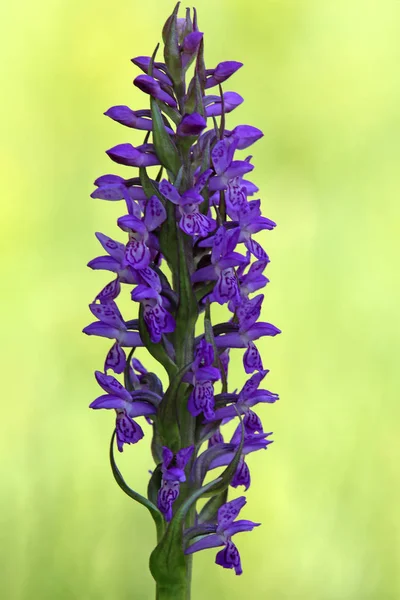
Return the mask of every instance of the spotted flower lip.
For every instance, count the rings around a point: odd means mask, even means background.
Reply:
[[[216,563],[226,568],[233,569],[237,575],[242,574],[242,570],[240,556],[235,544],[231,541],[231,537],[239,532],[251,531],[256,527],[260,526],[260,523],[244,520],[234,521],[246,503],[246,498],[242,496],[221,506],[218,510],[218,519],[216,528],[216,532],[206,536],[190,545],[185,551],[185,554],[192,554],[201,550],[222,546],[226,547],[216,555]]]
[[[255,168],[251,156],[244,152],[264,137],[260,128],[231,118],[230,113],[243,104],[244,98],[235,91],[225,90],[244,63],[234,60],[222,60],[213,68],[207,68],[205,48],[206,34],[201,30],[196,9],[188,9],[179,17],[179,2],[162,29],[163,48],[156,47],[151,56],[138,55],[131,62],[141,71],[134,75],[133,83],[146,105],[130,107],[121,98],[103,114],[110,120],[124,126],[125,140],[106,151],[116,170],[96,177],[91,198],[115,202],[114,209],[122,208],[116,219],[117,234],[95,233],[102,250],[87,265],[104,278],[88,309],[95,319],[82,330],[85,334],[107,339],[102,367],[94,373],[101,391],[89,405],[92,410],[108,410],[115,416],[109,456],[114,479],[128,496],[149,510],[157,529],[157,544],[150,558],[151,573],[157,584],[157,596],[182,600],[189,597],[189,555],[208,548],[218,548],[215,564],[242,574],[241,556],[232,538],[239,533],[253,530],[259,523],[237,517],[246,503],[245,495],[231,500],[232,491],[257,486],[252,467],[253,453],[269,448],[272,442],[267,416],[280,397],[262,386],[268,370],[259,339],[282,333],[264,314],[264,287],[270,282],[265,271],[271,260],[259,236],[275,235],[276,222],[262,213],[263,203],[254,179]],[[147,497],[129,487],[115,461],[114,444],[121,451],[144,440],[149,440],[155,465],[149,472]],[[259,413],[261,403],[266,411],[261,421]],[[233,435],[226,437],[226,428],[232,427]],[[232,372],[238,385],[233,388]]]

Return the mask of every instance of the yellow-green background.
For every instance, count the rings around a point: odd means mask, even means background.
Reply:
[[[249,459],[253,480],[243,517],[263,522],[263,526],[237,539],[245,571],[241,578],[214,565],[214,550],[196,556],[193,599],[394,600],[400,598],[399,371],[399,285],[398,281],[400,88],[399,2],[395,0],[198,0],[200,25],[205,34],[207,65],[228,59],[242,60],[246,66],[224,87],[244,94],[246,102],[229,117],[229,124],[247,123],[259,126],[266,135],[252,150],[265,214],[277,221],[280,227],[262,238],[272,258],[263,317],[283,328],[283,335],[260,344],[268,369],[268,388],[281,393],[280,403],[260,409],[267,428],[274,431],[275,445]],[[80,330],[91,320],[87,305],[109,277],[86,269],[85,263],[99,252],[94,230],[118,235],[114,222],[123,205],[91,200],[93,178],[114,170],[103,150],[128,140],[139,144],[137,135],[101,116],[113,103],[142,107],[143,100],[131,83],[137,71],[129,61],[132,56],[151,53],[173,4],[164,0],[137,2],[130,0],[14,0],[1,6],[1,302],[1,416],[0,597],[6,600],[124,600],[153,598],[152,583],[146,562],[154,542],[152,521],[144,509],[125,497],[112,480],[106,456],[113,416],[89,411],[86,406],[98,393],[92,372],[101,365],[109,342],[81,335]],[[151,465],[147,439],[136,447],[127,447],[120,462],[130,484],[143,492]],[[232,386],[243,384],[240,351],[231,360]]]

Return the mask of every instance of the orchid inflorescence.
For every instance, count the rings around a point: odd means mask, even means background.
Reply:
[[[243,64],[235,61],[220,62],[215,69],[204,68],[203,33],[199,32],[196,11],[187,9],[185,18],[178,18],[179,3],[163,28],[164,62],[157,62],[157,47],[152,57],[140,56],[131,60],[144,73],[136,77],[133,84],[149,96],[150,108],[136,111],[121,105],[110,108],[105,114],[122,125],[146,132],[142,145],[119,144],[106,152],[115,163],[139,168],[138,176],[127,178],[108,174],[97,178],[92,198],[125,202],[126,212],[116,224],[128,236],[123,243],[100,233],[95,234],[106,253],[89,262],[90,268],[111,271],[116,277],[103,288],[89,307],[96,320],[84,329],[85,334],[104,337],[114,341],[106,357],[103,371],[94,374],[104,393],[91,403],[91,408],[116,410],[116,424],[110,447],[110,460],[115,479],[127,494],[148,508],[157,526],[157,545],[150,558],[150,569],[157,583],[158,598],[188,598],[191,554],[205,548],[223,546],[216,556],[216,564],[242,572],[239,554],[231,535],[252,529],[259,524],[245,520],[235,520],[246,501],[244,496],[227,501],[228,487],[251,486],[246,456],[272,443],[253,407],[259,403],[274,403],[279,396],[259,387],[267,372],[254,341],[264,336],[274,336],[281,331],[270,323],[259,321],[264,295],[252,295],[269,283],[264,273],[270,258],[253,236],[262,230],[272,230],[276,223],[261,215],[260,200],[252,198],[259,188],[244,177],[252,171],[251,156],[237,160],[235,152],[248,148],[264,134],[254,126],[240,125],[231,130],[226,128],[226,115],[244,101],[236,92],[222,92],[222,86]],[[114,437],[121,453],[125,444],[137,444],[144,436],[139,417],[144,417],[152,431],[151,449],[156,466],[150,477],[147,498],[131,489],[124,480],[114,460]],[[245,373],[250,375],[240,391],[228,392],[229,351],[233,348],[244,348],[243,363]],[[164,367],[168,380],[165,392],[159,376],[147,370],[132,353],[142,346]],[[115,303],[124,284],[138,307],[137,317],[126,321]],[[225,305],[229,315],[224,323],[212,324],[211,305]],[[225,442],[220,427],[234,420],[238,423],[229,442]],[[226,467],[218,477],[206,482],[207,474],[219,467]],[[185,78],[194,62],[193,74],[187,87]],[[198,500],[209,497],[201,509],[196,509]]]

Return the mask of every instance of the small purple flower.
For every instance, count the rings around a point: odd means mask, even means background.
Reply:
[[[227,189],[229,182],[237,177],[241,177],[247,173],[251,172],[255,167],[248,162],[249,161],[233,160],[234,153],[237,147],[237,143],[235,139],[229,140],[225,139],[218,142],[214,147],[211,153],[211,156],[216,175],[210,179],[210,192]]]
[[[175,99],[169,94],[162,90],[160,83],[152,77],[148,75],[138,75],[134,81],[134,85],[144,92],[174,108],[177,106]]]
[[[239,322],[237,332],[229,332],[223,335],[216,337],[216,346],[219,348],[247,348],[243,360],[246,373],[251,373],[256,370],[263,370],[263,367],[260,355],[253,341],[264,336],[274,336],[282,332],[279,329],[270,323],[260,322],[256,322],[260,314],[263,295],[259,295],[252,299],[241,303],[238,307],[236,312]]]
[[[206,117],[219,116],[222,114],[222,104],[221,97],[216,95],[212,95],[203,97],[203,102],[205,109]],[[224,110],[225,114],[229,113],[242,103],[244,100],[238,93],[234,92],[226,92],[223,94],[224,102]]]
[[[160,164],[158,157],[152,152],[146,151],[142,151],[140,147],[135,147],[129,143],[125,143],[117,145],[106,151],[107,155],[116,163],[128,166],[141,167],[146,167]]]
[[[161,341],[163,333],[172,333],[175,329],[175,320],[171,314],[163,307],[163,300],[159,292],[161,291],[161,284],[158,289],[152,288],[146,285],[138,285],[131,293],[132,300],[141,302],[143,306],[143,317],[147,327],[152,342],[157,343]]]
[[[106,304],[91,304],[89,307],[91,311],[99,320],[92,323],[82,330],[88,335],[94,335],[111,339],[115,339],[121,346],[135,347],[144,345],[138,332],[134,331],[129,331],[115,302]]]
[[[123,264],[125,267],[129,266],[136,270],[144,269],[151,263],[151,247],[158,249],[157,239],[151,236],[151,232],[158,228],[166,219],[166,213],[165,208],[157,196],[153,196],[146,201],[144,216],[143,220],[131,214],[118,218],[118,224],[121,229],[130,233],[130,237],[125,249]]]
[[[185,114],[182,119],[177,129],[177,135],[182,137],[189,136],[196,136],[200,134],[206,127],[207,123],[203,116],[195,112],[191,114]]]
[[[246,258],[240,254],[234,251],[239,238],[239,231],[228,231],[221,225],[213,237],[206,240],[207,246],[212,243],[211,264],[196,271],[192,277],[192,282],[195,283],[202,281],[211,281],[216,280],[216,284],[213,291],[213,298],[221,305],[234,299],[239,302],[240,296],[236,275],[233,267],[246,262]]]
[[[162,83],[168,86],[172,86],[172,81],[166,73],[166,64],[159,62],[155,62],[153,68],[153,77],[158,80]],[[140,56],[131,59],[131,61],[143,71],[147,76],[150,64],[151,57],[147,56]]]
[[[258,432],[263,434],[263,429],[260,418],[250,409],[259,403],[273,403],[280,399],[278,395],[263,389],[259,390],[258,386],[268,372],[268,370],[264,370],[256,373],[246,382],[239,394],[230,395],[234,403],[215,410],[215,420],[223,420],[224,424],[236,417],[238,413],[244,416],[243,423],[247,434]]]
[[[188,401],[188,409],[193,416],[197,416],[202,413],[207,420],[214,420],[214,394],[213,383],[221,377],[219,370],[215,367],[211,366],[214,359],[214,352],[211,344],[202,339],[198,345],[191,373],[188,373],[184,380],[191,383],[194,386]]]
[[[96,179],[94,183],[97,187],[92,193],[91,198],[100,199],[111,201],[117,201],[125,199],[129,205],[133,201],[140,201],[142,202],[146,200],[146,196],[142,187],[138,185],[133,185],[132,180],[126,179],[116,175],[108,174]]]
[[[218,511],[218,518],[216,530],[214,534],[208,535],[190,545],[185,551],[185,554],[191,554],[198,551],[209,548],[224,546],[222,550],[217,553],[215,563],[223,567],[235,570],[236,575],[242,574],[241,562],[239,552],[237,548],[230,538],[239,532],[250,531],[261,524],[246,520],[234,521],[246,503],[246,498],[242,496],[221,506]]]
[[[187,68],[194,57],[199,47],[201,41],[203,37],[203,33],[198,31],[194,31],[185,36],[182,44],[181,51],[181,56],[182,66],[185,70]]]
[[[268,445],[272,443],[272,440],[265,439],[273,433],[254,433],[251,431],[250,433],[246,432],[243,447],[238,466],[230,485],[235,488],[242,484],[246,491],[250,486],[251,481],[249,469],[245,461],[245,457],[249,454],[262,449],[266,449]],[[229,465],[234,458],[241,439],[241,425],[240,423],[233,435],[229,444],[224,444],[224,450],[210,463],[209,470],[220,467]]]
[[[192,455],[194,450],[194,446],[180,449],[175,455],[168,447],[163,447],[162,452],[163,461],[162,464],[162,480],[160,489],[158,495],[157,506],[164,515],[166,521],[169,522],[172,518],[172,505],[179,495],[180,489],[180,483],[186,482],[185,468]]]
[[[242,67],[243,63],[235,61],[225,61],[220,63],[219,63],[215,69],[210,69],[206,70],[206,74],[207,78],[205,88],[208,89],[224,82]]]
[[[194,188],[188,190],[181,195],[175,187],[165,179],[161,181],[159,189],[162,194],[170,201],[179,207],[181,218],[179,224],[181,229],[187,234],[191,236],[197,235],[204,237],[215,228],[215,221],[206,215],[202,214],[199,209],[199,205],[205,200],[199,193],[206,184],[211,173],[211,169],[201,175],[201,181],[198,181]]]
[[[117,411],[116,426],[117,443],[119,451],[122,452],[124,443],[131,444],[137,443],[144,435],[140,426],[134,421],[133,417],[144,416],[155,414],[156,410],[153,405],[147,402],[138,400],[134,401],[132,395],[113,377],[96,371],[95,374],[97,382],[107,394],[99,397],[90,404],[90,408],[97,409],[113,409]]]
[[[255,127],[248,125],[238,125],[230,132],[225,131],[225,136],[234,138],[237,143],[237,149],[244,149],[249,147],[264,135],[262,131]]]
[[[134,271],[130,265],[126,265],[125,258],[125,245],[114,240],[99,232],[95,235],[105,250],[108,252],[109,256],[104,256],[96,257],[88,263],[88,266],[94,270],[106,270],[116,273],[120,282],[128,283],[132,284],[137,282],[137,278]]]

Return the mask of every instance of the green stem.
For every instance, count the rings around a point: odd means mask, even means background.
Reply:
[[[187,595],[187,587],[186,582],[182,582],[182,584],[164,586],[162,585],[157,585],[156,590],[156,600],[190,600],[190,589],[189,591],[189,595]]]

